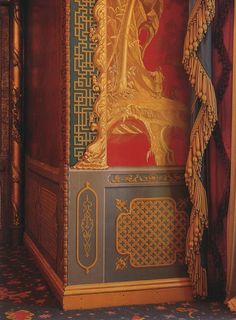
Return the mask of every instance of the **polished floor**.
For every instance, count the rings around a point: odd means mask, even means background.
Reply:
[[[176,319],[180,320],[189,319],[236,319],[236,313],[231,313],[223,303],[216,301],[196,301],[191,303],[183,302],[175,304],[166,304],[138,306],[121,307],[91,310],[85,311],[62,311],[49,289],[33,261],[24,247],[12,250],[6,247],[0,247],[0,319],[20,320],[43,319],[81,319],[86,320],[92,319],[96,320],[117,319],[127,320]]]

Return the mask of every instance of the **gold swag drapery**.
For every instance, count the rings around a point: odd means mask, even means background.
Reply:
[[[207,282],[206,271],[202,266],[200,248],[204,230],[208,225],[208,213],[207,196],[205,188],[201,180],[201,176],[202,160],[207,146],[217,119],[217,106],[214,88],[210,79],[197,53],[212,21],[215,13],[215,0],[196,0],[191,11],[188,23],[184,46],[183,63],[185,69],[189,77],[190,82],[194,90],[196,96],[201,104],[200,108],[194,121],[190,137],[190,145],[188,157],[186,165],[186,172],[185,177],[189,192],[192,205],[192,209],[190,219],[190,224],[186,241],[186,261],[188,265],[188,272],[193,285],[193,292],[194,296],[201,296],[203,297],[207,295]]]

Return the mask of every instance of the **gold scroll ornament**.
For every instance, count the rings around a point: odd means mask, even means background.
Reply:
[[[98,257],[98,197],[96,191],[92,188],[88,182],[87,182],[84,188],[81,189],[77,196],[77,217],[76,228],[77,238],[76,242],[77,260],[78,263],[85,271],[87,275],[92,267],[93,268],[96,265]],[[95,243],[93,243],[92,238],[95,234]],[[92,249],[95,249],[95,255],[92,254]],[[88,260],[88,263],[83,262]]]

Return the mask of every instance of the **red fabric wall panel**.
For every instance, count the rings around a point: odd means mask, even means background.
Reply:
[[[189,12],[188,1],[166,0],[164,2],[163,11],[160,17],[158,30],[151,41],[146,48],[143,58],[143,62],[146,69],[152,72],[159,70],[163,73],[164,78],[163,85],[163,96],[180,102],[190,110],[190,96],[191,92],[190,85],[182,64],[183,46],[187,25]],[[149,153],[150,147],[150,139],[141,124],[140,129],[143,132],[139,134],[109,134],[108,143],[108,162],[109,166],[147,166],[160,165],[156,162],[152,153]],[[165,133],[169,148],[173,150],[175,159],[175,165],[185,166],[186,161],[189,141],[189,135],[185,133],[177,127],[169,127]],[[145,30],[139,29],[139,40],[142,48],[148,35]]]

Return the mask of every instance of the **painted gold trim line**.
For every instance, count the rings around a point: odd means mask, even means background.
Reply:
[[[158,289],[175,288],[188,287],[192,286],[189,278],[174,278],[172,279],[149,280],[121,282],[107,283],[100,283],[89,285],[73,285],[65,287],[65,296],[69,295],[80,294],[84,294],[107,293],[117,292],[132,291],[143,290]]]
[[[59,301],[62,305],[63,300],[64,290],[64,286],[62,281],[55,272],[45,259],[36,246],[29,236],[25,233],[24,236],[24,242],[26,246],[36,260],[38,266],[42,272],[52,290]]]

